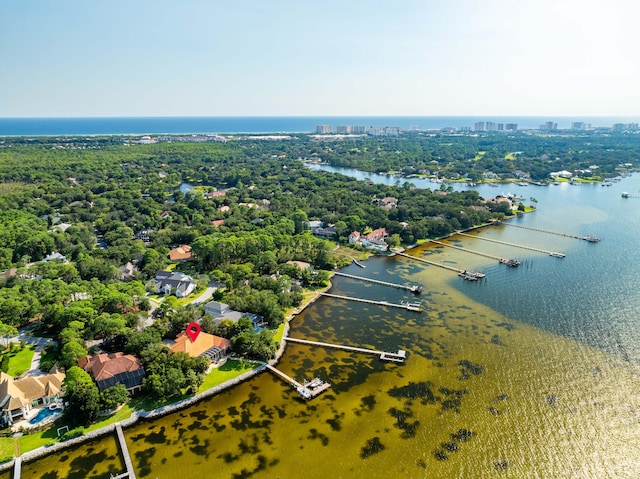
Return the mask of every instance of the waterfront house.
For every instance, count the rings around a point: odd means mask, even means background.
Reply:
[[[193,278],[183,273],[179,272],[157,271],[155,279],[155,292],[167,295],[173,294],[179,298],[186,297],[194,291],[197,285]]]
[[[231,343],[228,339],[206,333],[202,331],[196,336],[195,340],[191,340],[184,331],[177,336],[175,341],[169,348],[174,352],[183,352],[192,357],[205,356],[209,358],[213,363],[218,363],[226,359],[227,355],[231,349]]]
[[[125,354],[121,352],[116,352],[84,357],[78,360],[78,365],[92,376],[97,385],[99,390],[102,391],[119,383],[123,384],[131,394],[139,391],[142,387],[142,381],[145,376],[145,372],[142,364],[138,358],[130,354]]]
[[[21,417],[27,420],[33,407],[41,405],[47,405],[56,402],[63,395],[62,384],[66,374],[61,370],[54,367],[49,374],[41,376],[31,376],[17,380],[2,371],[0,375],[0,406],[3,423],[12,424]]]

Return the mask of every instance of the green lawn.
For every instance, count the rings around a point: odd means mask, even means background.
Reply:
[[[14,350],[13,351],[9,350],[3,354],[9,356],[9,364],[7,374],[13,377],[17,377],[24,372],[29,370],[31,366],[31,362],[34,354],[34,350],[32,345],[26,345],[24,348],[18,351]]]
[[[0,437],[0,463],[9,461],[14,458],[15,449],[15,445],[14,438],[11,436],[7,437]]]
[[[199,389],[199,392],[203,392],[211,388],[230,380],[255,368],[257,364],[236,360],[228,360],[225,364],[218,368],[215,368],[205,379],[202,385]]]

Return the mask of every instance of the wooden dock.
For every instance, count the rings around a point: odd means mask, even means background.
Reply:
[[[21,477],[21,468],[22,458],[23,457],[19,456],[15,458],[14,463],[13,475],[11,477],[14,479],[20,479]]]
[[[422,287],[420,285],[400,284],[383,281],[344,273],[340,272],[334,272],[334,275],[345,277],[352,279],[364,281],[385,286],[397,288],[406,290],[415,293],[419,293],[422,291]]]
[[[305,399],[312,399],[324,391],[330,388],[331,384],[323,381],[318,378],[315,378],[302,384],[276,368],[266,363],[265,367],[290,385],[295,388],[299,395]]]
[[[475,280],[484,278],[486,276],[484,273],[464,270],[447,265],[439,263],[420,257],[410,255],[402,252],[396,253],[401,256],[416,260],[427,264],[445,269],[455,272],[466,280]]]
[[[514,247],[543,253],[553,257],[562,258],[566,256],[564,253],[554,252],[533,247],[529,246],[516,244],[484,237],[471,235],[464,233],[457,233],[459,235],[481,240]]]
[[[516,260],[512,259],[507,259],[485,253],[464,248],[454,245],[442,242],[435,240],[431,240],[432,243],[448,247],[473,254],[489,258],[497,261],[502,264],[506,264],[509,266],[519,266],[520,262]]]
[[[581,236],[568,233],[559,232],[547,230],[520,225],[518,225],[506,222],[498,222],[495,224],[510,226],[543,233],[566,237],[583,240],[594,243],[600,241],[600,239],[596,237],[592,236]]]
[[[123,456],[126,472],[115,477],[122,478],[126,477],[130,479],[136,479],[136,478],[128,448],[126,443],[121,425],[118,421],[115,425],[116,432],[121,451]]]
[[[403,362],[406,358],[406,350],[400,350],[396,353],[393,353],[365,348],[342,345],[294,338],[287,337],[283,338],[288,342],[324,347],[368,354],[372,354],[380,357],[381,360],[384,360],[396,362]]]
[[[327,293],[319,293],[319,295],[333,298],[338,299],[353,301],[363,303],[398,308],[416,312],[421,312],[424,310],[423,306],[419,303],[391,303],[386,301],[382,301],[370,300],[348,296],[338,295]]]

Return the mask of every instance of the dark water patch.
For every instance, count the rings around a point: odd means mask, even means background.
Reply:
[[[188,448],[193,454],[204,457],[204,458],[208,459],[211,453],[214,452],[211,447],[209,439],[205,439],[201,444],[199,443]]]
[[[447,460],[448,460],[448,455],[442,450],[438,449],[433,452],[434,456],[438,461],[442,461],[443,462]]]
[[[443,412],[446,411],[451,410],[459,414],[463,398],[467,393],[467,389],[456,390],[445,388],[440,388],[439,391],[443,394],[443,398],[441,400],[441,407]]]
[[[192,411],[189,415],[191,418],[196,419],[199,421],[203,421],[209,417],[207,411],[202,409]]]
[[[388,412],[397,422],[393,425],[403,431],[402,438],[410,438],[414,437],[421,423],[417,420],[412,422],[408,421],[408,419],[413,417],[413,413],[410,409],[406,408],[404,410],[400,410],[396,408],[391,408]]]
[[[239,473],[235,473],[230,476],[234,479],[247,479],[259,472],[266,470],[270,463],[265,456],[261,455],[257,457],[258,461],[258,465],[252,470],[243,469]]]
[[[422,469],[427,469],[427,467],[428,467],[426,462],[423,461],[425,460],[419,459],[415,461],[416,466]]]
[[[487,408],[489,413],[493,415],[499,415],[501,414],[500,410],[493,406],[490,406]]]
[[[167,437],[165,433],[165,428],[163,425],[158,432],[153,431],[154,428],[149,428],[150,432],[147,434],[139,434],[131,438],[135,441],[143,440],[150,444],[164,444],[168,441]]]
[[[499,323],[495,323],[496,326],[502,328],[503,328],[508,331],[512,331],[518,328],[512,323],[506,322],[501,322]]]
[[[505,393],[504,393],[497,396],[493,399],[494,402],[501,401],[505,401],[510,399],[509,395]]]
[[[545,400],[548,405],[554,408],[558,406],[559,401],[557,396],[553,394],[548,394],[546,395],[545,396]]]
[[[187,428],[191,431],[195,430],[196,429],[205,430],[209,429],[203,425],[201,421],[194,421],[194,422],[188,425]]]
[[[69,459],[69,455],[67,454],[65,454],[61,456],[59,460],[61,462],[65,462]]]
[[[224,424],[216,423],[218,422],[213,422],[211,425],[212,428],[217,432],[221,432],[226,429],[227,426]]]
[[[74,459],[70,463],[70,471],[67,477],[71,479],[84,479],[88,477],[90,473],[94,468],[95,464],[98,464],[107,460],[113,460],[115,456],[108,456],[105,451],[95,452],[91,447],[91,451],[87,451],[87,453]],[[119,473],[118,468],[114,465],[110,465],[109,468],[111,473]]]
[[[506,346],[501,339],[499,335],[495,334],[497,335],[493,335],[490,341],[493,344],[501,346]]]
[[[475,434],[471,431],[467,429],[461,428],[456,432],[451,434],[450,438],[454,441],[461,442],[466,442],[471,439],[474,435]]]
[[[225,452],[215,457],[223,460],[226,464],[230,464],[240,459],[240,455],[231,453],[232,452]]]
[[[458,444],[454,442],[445,442],[447,443],[442,443],[440,446],[443,450],[449,452],[449,453],[454,452],[458,452],[459,448]]]
[[[256,428],[267,428],[273,424],[273,421],[269,420],[253,421],[251,419],[252,416],[250,412],[245,410],[240,413],[240,419],[233,420],[230,424],[234,429],[239,430],[248,430]]]
[[[494,461],[494,467],[497,471],[501,472],[506,470],[509,466],[509,461],[505,459],[499,459],[501,460]]]
[[[483,365],[475,364],[468,360],[462,360],[457,363],[460,368],[460,375],[458,379],[465,380],[469,379],[471,374],[478,375],[482,374],[483,370]]]
[[[361,409],[366,411],[369,412],[373,410],[376,404],[376,400],[374,395],[369,395],[361,398]]]
[[[323,446],[327,446],[329,443],[329,437],[324,434],[319,432],[315,429],[310,429],[309,434],[306,439],[316,440],[315,439],[321,440],[320,441]]]
[[[228,408],[227,409],[227,415],[233,417],[237,416],[241,413],[240,412],[236,407],[237,406],[232,406]]]
[[[134,455],[137,461],[137,467],[135,468],[137,476],[142,477],[151,475],[152,471],[152,464],[151,460],[156,453],[157,452],[155,447],[151,447],[141,451],[137,451]]]
[[[436,402],[438,398],[437,398],[432,389],[434,384],[430,382],[417,382],[419,383],[409,382],[406,386],[395,387],[389,390],[388,394],[392,397],[399,399],[405,398],[408,399],[420,399],[422,404],[432,404]]]
[[[360,456],[362,459],[366,459],[372,455],[382,452],[385,448],[385,447],[380,440],[378,436],[368,439],[365,445],[361,450]]]
[[[60,476],[59,476],[57,471],[51,471],[46,473],[41,476],[41,479],[60,479]]]
[[[341,419],[343,419],[345,414],[343,413],[339,413],[341,414],[335,414],[333,418],[325,420],[330,426],[332,430],[337,432],[342,430]]]
[[[183,456],[184,452],[185,451],[178,451],[173,454],[173,457],[177,458]]]

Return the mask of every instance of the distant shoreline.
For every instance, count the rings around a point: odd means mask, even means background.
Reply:
[[[617,116],[580,116],[576,115],[564,116],[515,116],[511,115],[465,116],[359,116],[233,116],[131,117],[52,117],[38,118],[34,117],[0,118],[0,137],[47,137],[106,136],[218,134],[274,134],[278,133],[307,134],[315,132],[317,125],[330,125],[334,128],[339,125],[387,126],[400,128],[404,130],[434,130],[446,128],[472,128],[476,122],[515,123],[522,130],[536,129],[547,121],[552,120],[557,123],[559,129],[569,129],[574,122],[589,124],[594,128],[611,126],[616,123],[635,123],[639,121],[637,117]]]

